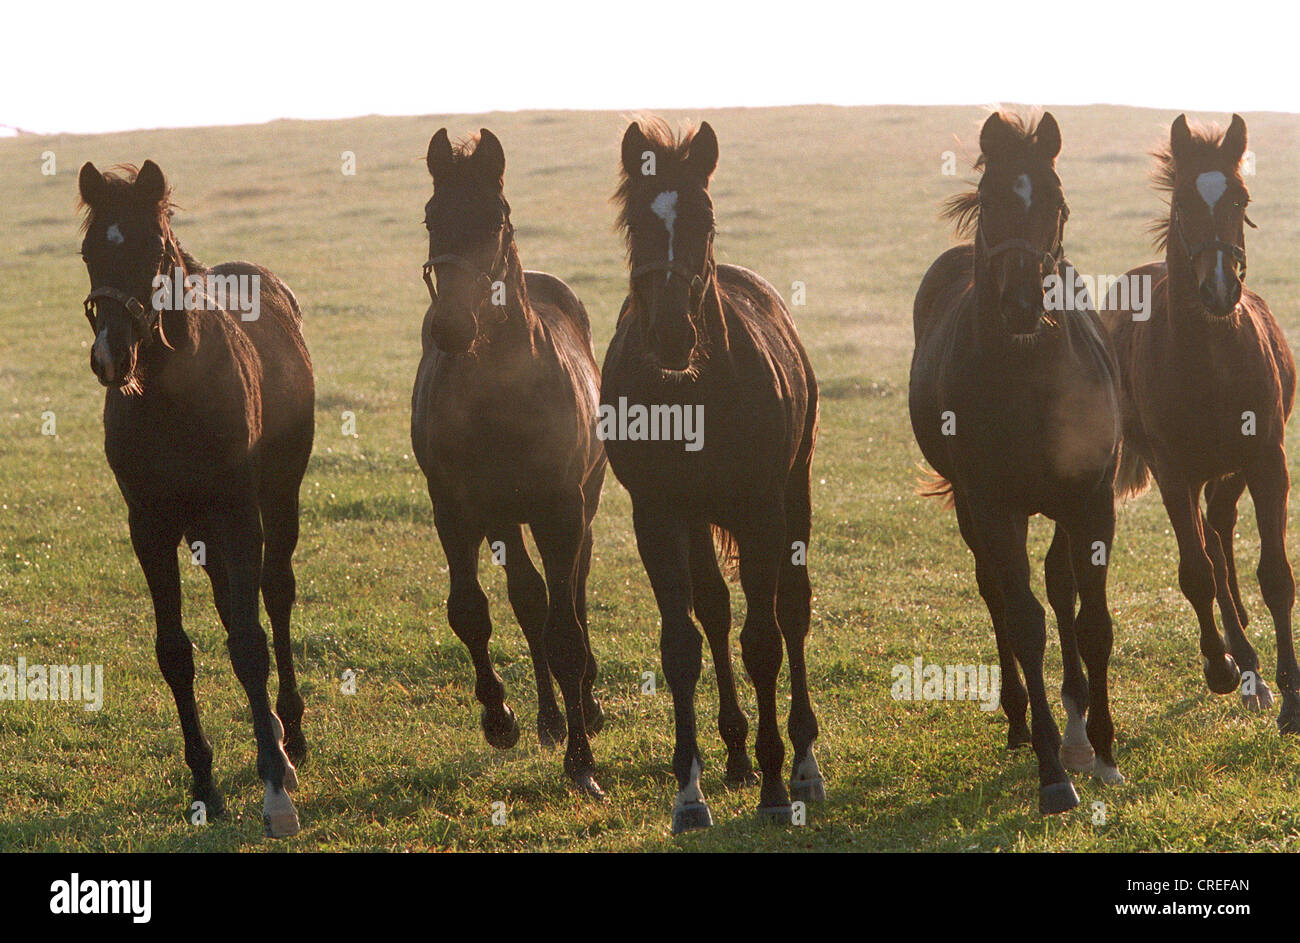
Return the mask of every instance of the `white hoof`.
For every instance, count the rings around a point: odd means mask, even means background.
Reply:
[[[1267,710],[1273,708],[1274,700],[1272,692],[1262,678],[1256,677],[1253,684],[1254,693],[1246,693],[1247,687],[1243,680],[1241,698],[1243,706],[1249,711],[1256,712]]]
[[[1125,783],[1125,778],[1118,768],[1105,763],[1099,756],[1094,763],[1092,771],[1094,777],[1100,780],[1106,785],[1119,785]]]
[[[1067,740],[1062,743],[1060,751],[1060,760],[1067,770],[1078,773],[1086,773],[1094,768],[1095,754],[1091,744],[1085,740],[1081,743],[1072,743]]]
[[[277,838],[287,837],[297,834],[300,829],[299,819],[291,799],[285,790],[276,790],[270,782],[266,782],[263,817],[266,837]]]

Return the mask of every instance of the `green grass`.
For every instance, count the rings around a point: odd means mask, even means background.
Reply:
[[[1207,693],[1200,676],[1193,614],[1176,587],[1176,548],[1157,496],[1147,495],[1121,512],[1110,585],[1117,637],[1111,672],[1119,761],[1129,783],[1112,789],[1078,776],[1082,806],[1067,816],[1039,819],[1032,754],[1004,752],[1005,720],[970,703],[903,703],[890,698],[890,667],[903,662],[995,663],[993,636],[952,516],[914,496],[917,451],[905,411],[912,293],[931,260],[952,242],[937,207],[966,178],[981,115],[975,109],[804,108],[710,112],[723,152],[714,184],[720,259],[750,265],[787,293],[795,280],[807,284],[807,305],[793,310],[825,392],[814,486],[812,683],[831,798],[802,828],[770,829],[752,819],[758,791],[725,792],[711,669],[698,688],[706,789],[718,825],[709,832],[669,839],[671,705],[661,676],[658,696],[640,695],[641,672],[659,669],[657,612],[631,536],[629,498],[610,475],[599,517],[589,600],[607,727],[593,742],[608,804],[584,802],[565,788],[558,756],[537,747],[531,667],[497,570],[483,566],[496,627],[491,649],[525,732],[518,747],[498,755],[481,740],[469,659],[445,623],[446,570],[408,438],[409,402],[424,309],[422,208],[431,187],[422,160],[432,131],[494,128],[508,151],[507,187],[524,264],[559,274],[585,299],[602,358],[627,280],[610,204],[623,119],[611,113],[530,113],[340,121],[0,140],[0,663],[103,663],[105,707],[0,702],[0,848],[55,850],[421,849],[706,850],[1092,850],[1295,849],[1300,843],[1298,743],[1280,740],[1273,719]],[[205,578],[184,567],[186,628],[196,643],[200,703],[230,815],[202,829],[185,822],[189,780],[173,705],[154,661],[151,605],[127,538],[124,506],[102,454],[101,390],[90,373],[74,203],[79,165],[158,160],[177,190],[177,235],[204,262],[251,258],[281,274],[300,297],[318,378],[317,441],[304,486],[294,652],[307,700],[311,753],[297,801],[304,831],[283,844],[264,841],[248,711],[230,668]],[[1082,273],[1119,273],[1152,256],[1144,226],[1161,205],[1146,183],[1148,149],[1161,141],[1173,113],[1097,107],[1057,109],[1066,145],[1059,165],[1072,211],[1066,247]],[[1250,279],[1294,336],[1300,289],[1293,257],[1300,225],[1295,116],[1247,115],[1256,154]],[[1259,544],[1247,498],[1238,550],[1252,635],[1271,679],[1276,647],[1252,574]],[[1056,638],[1048,641],[1049,691],[1060,688]],[[1041,560],[1049,529],[1036,521],[1030,550]],[[341,693],[343,670],[359,672],[358,693]],[[941,173],[945,150],[957,151],[959,176]],[[56,413],[57,437],[39,434],[44,411]],[[343,411],[356,413],[357,437],[341,435]],[[356,176],[340,173],[342,151],[356,152]],[[45,150],[55,152],[57,176],[39,173]],[[492,825],[493,802],[507,804],[508,825]],[[1093,825],[1092,801],[1106,802],[1106,824]],[[754,717],[752,689],[744,682],[741,701]]]

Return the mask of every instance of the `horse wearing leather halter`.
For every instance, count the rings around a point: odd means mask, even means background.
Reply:
[[[991,616],[1001,667],[1001,701],[1009,722],[1008,746],[1031,744],[1038,760],[1040,812],[1068,811],[1080,801],[1066,770],[1091,771],[1106,783],[1123,780],[1114,760],[1107,671],[1113,633],[1105,595],[1114,524],[1112,484],[1119,436],[1115,366],[1097,315],[1091,308],[1046,311],[1045,279],[1068,271],[1063,245],[1068,210],[1054,164],[1061,145],[1059,126],[1049,112],[1035,125],[1014,115],[993,113],[980,134],[982,176],[976,189],[949,200],[948,214],[974,241],[943,252],[923,278],[914,303],[914,346],[908,406],[917,443],[936,474],[921,494],[948,499],[955,508],[961,534],[975,558],[977,584]],[[1064,742],[1052,716],[1043,676],[1046,617],[1032,590],[1026,544],[1029,517],[1039,512],[1057,522],[1045,563],[1047,594],[1056,616],[1064,664],[1062,699],[1068,716]],[[1026,725],[1026,707],[1032,707],[1032,729]]]

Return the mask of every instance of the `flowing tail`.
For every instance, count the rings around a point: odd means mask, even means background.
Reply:
[[[1136,497],[1147,491],[1151,483],[1151,473],[1149,467],[1132,447],[1125,442],[1121,442],[1115,482],[1115,499],[1117,505],[1130,498]]]
[[[738,546],[734,536],[728,530],[716,525],[711,525],[712,534],[718,555],[719,563],[722,572],[727,579],[733,581],[739,577],[739,555]]]
[[[952,509],[956,503],[951,482],[936,472],[919,463],[918,468],[920,472],[916,489],[917,494],[923,497],[941,499],[943,508]]]

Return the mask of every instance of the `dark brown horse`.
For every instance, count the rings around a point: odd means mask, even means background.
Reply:
[[[679,785],[672,816],[674,833],[712,824],[700,787],[701,759],[696,738],[694,694],[701,667],[701,639],[690,613],[694,609],[712,650],[720,695],[719,728],[727,749],[726,779],[733,784],[753,779],[746,748],[747,724],[737,700],[729,653],[730,597],[716,557],[711,527],[721,530],[724,544],[734,544],[748,611],[740,637],[744,664],[756,688],[759,712],[756,752],[762,773],[760,815],[789,823],[792,809],[782,776],[784,748],[778,725],[776,693],[784,639],[789,654],[792,701],[788,730],[794,747],[793,793],[800,800],[824,799],[824,786],[812,749],[818,730],[809,697],[804,649],[809,628],[811,591],[805,561],[810,532],[810,470],[818,418],[817,383],[791,317],[778,292],[755,273],[735,265],[717,265],[713,254],[714,212],[707,186],[718,160],[718,139],[707,123],[677,139],[659,119],[645,119],[629,126],[622,143],[622,182],[616,197],[631,259],[631,284],[603,368],[601,387],[602,434],[614,473],[631,494],[637,544],[661,613],[663,669],[673,697],[676,739],[672,766]]]
[[[1117,487],[1122,496],[1144,491],[1153,472],[1179,545],[1179,586],[1194,608],[1199,622],[1203,671],[1210,690],[1223,695],[1240,687],[1243,704],[1256,711],[1271,707],[1274,698],[1259,674],[1259,658],[1243,632],[1248,622],[1238,587],[1233,545],[1238,500],[1247,487],[1254,501],[1261,541],[1258,575],[1262,596],[1272,616],[1277,637],[1277,681],[1284,701],[1277,722],[1281,733],[1300,733],[1300,673],[1294,652],[1291,623],[1295,581],[1284,549],[1289,476],[1284,444],[1285,425],[1294,404],[1296,373],[1291,351],[1265,300],[1244,286],[1246,263],[1244,232],[1249,197],[1239,169],[1248,142],[1245,122],[1235,114],[1227,131],[1190,127],[1184,115],[1173,121],[1168,149],[1158,152],[1157,187],[1169,194],[1169,215],[1157,223],[1158,245],[1166,250],[1165,262],[1145,265],[1128,274],[1154,283],[1149,321],[1124,308],[1106,314],[1122,371],[1124,446]],[[1227,652],[1213,617],[1216,597],[1227,636]]]
[[[1010,723],[1009,747],[1031,742],[1038,760],[1041,813],[1063,812],[1079,804],[1065,767],[1089,769],[1106,783],[1122,781],[1112,753],[1113,729],[1108,702],[1107,671],[1113,629],[1106,601],[1106,581],[1114,528],[1113,487],[1119,436],[1116,367],[1092,303],[1046,312],[1046,279],[1073,271],[1064,257],[1063,236],[1068,213],[1054,163],[1061,146],[1059,126],[1049,112],[1035,126],[1014,115],[993,113],[980,134],[982,176],[977,189],[948,203],[961,234],[973,232],[974,243],[953,247],[938,258],[923,278],[914,303],[915,348],[911,371],[909,405],[914,433],[925,457],[941,477],[926,493],[952,498],[962,536],[975,557],[977,582],[993,622],[1001,667],[1001,701]],[[1026,542],[1028,518],[1038,512],[1057,522],[1045,564],[1047,591],[1057,619],[1064,662],[1062,697],[1069,721],[1063,746],[1048,704],[1043,676],[1045,611],[1032,592]],[[1032,709],[1032,733],[1025,725],[1026,700]]]
[[[79,183],[85,216],[82,252],[91,281],[85,309],[96,335],[90,366],[107,390],[104,414],[107,459],[128,506],[131,541],[152,595],[157,628],[156,657],[179,711],[195,798],[205,803],[208,815],[220,814],[224,803],[212,780],[213,752],[201,729],[195,697],[192,644],[182,627],[177,545],[183,536],[196,560],[204,560],[234,670],[249,699],[258,751],[257,770],[265,785],[264,819],[269,836],[297,833],[299,819],[286,791],[297,787],[295,764],[307,754],[301,727],[303,708],[292,665],[289,622],[296,589],[291,559],[298,537],[298,490],[312,449],[315,381],[301,333],[302,314],[292,292],[271,271],[242,261],[207,269],[181,248],[172,232],[170,191],[159,166],[147,160],[142,167],[103,175],[89,162],[81,168]],[[271,711],[267,692],[269,665],[266,635],[259,622],[259,587],[271,622],[279,680],[276,712]],[[239,293],[235,304],[221,302],[213,291]]]
[[[424,210],[430,249],[424,272],[432,300],[422,327],[423,352],[412,397],[412,442],[433,503],[435,523],[449,567],[448,621],[473,658],[483,734],[491,745],[503,750],[516,744],[520,730],[488,651],[491,628],[487,600],[478,582],[479,552],[485,537],[505,569],[509,598],[531,652],[538,692],[538,735],[544,747],[568,740],[564,770],[581,791],[601,797],[587,734],[600,730],[604,714],[592,691],[597,671],[588,636],[586,585],[592,550],[591,523],[598,506],[607,460],[596,432],[598,378],[587,313],[575,294],[557,277],[521,268],[503,188],[505,157],[500,141],[488,130],[454,149],[444,128],[430,140],[426,161],[435,189]],[[523,541],[522,524],[529,525],[543,560],[545,583],[534,568]],[[559,682],[568,722],[556,704],[551,675]]]

